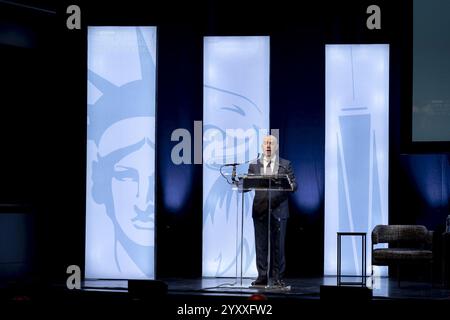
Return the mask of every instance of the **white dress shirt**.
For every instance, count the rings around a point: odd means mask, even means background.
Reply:
[[[265,156],[264,155],[263,164],[263,169],[264,174],[275,174],[274,170],[276,159],[276,155],[275,155],[270,158],[268,158]],[[268,172],[267,167],[269,163],[270,161],[270,166],[271,172]]]

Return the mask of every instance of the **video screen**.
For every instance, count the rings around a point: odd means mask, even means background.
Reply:
[[[450,24],[448,14],[450,7],[450,2],[445,0],[415,0],[413,12],[413,89],[412,138],[414,142],[443,142],[450,141]]]

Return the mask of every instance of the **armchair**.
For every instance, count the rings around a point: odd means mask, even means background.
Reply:
[[[433,281],[432,271],[433,255],[432,247],[433,241],[433,231],[429,231],[425,226],[417,225],[377,225],[373,230],[371,235],[372,241],[372,277],[373,275],[373,266],[397,266],[397,274],[398,286],[400,286],[400,266],[406,264],[415,263],[428,264],[430,267],[430,280]],[[375,244],[388,243],[390,248],[375,248]]]

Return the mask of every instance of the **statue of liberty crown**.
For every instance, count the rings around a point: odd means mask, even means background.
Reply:
[[[155,64],[145,42],[144,38],[140,29],[136,26],[138,48],[141,71],[141,79],[130,82],[121,86],[117,86],[90,70],[88,70],[88,80],[102,92],[102,96],[93,104],[88,105],[88,139],[93,140],[98,145],[100,139],[103,133],[113,124],[121,120],[134,117],[150,116],[155,116],[155,81],[156,75],[155,68]]]

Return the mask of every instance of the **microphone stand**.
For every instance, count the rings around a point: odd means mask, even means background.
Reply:
[[[241,204],[240,242],[236,233],[236,248],[240,245],[240,278],[238,275],[238,258],[236,255],[236,280],[239,278],[240,280],[240,285],[243,289],[243,247],[244,225],[244,210],[245,206],[244,205],[245,200],[244,193],[245,193],[242,189]],[[255,160],[249,160],[242,163],[232,163],[224,164],[220,167],[220,171],[221,175],[225,178],[230,185],[235,184],[239,191],[239,179],[237,176],[237,172],[236,168],[238,165],[242,165],[250,162]],[[222,172],[222,168],[228,166],[232,166],[231,184]],[[236,216],[236,230],[238,233],[239,227],[239,219],[237,214]],[[239,198],[237,195],[236,199],[237,203],[237,207],[239,207]],[[258,160],[260,156],[259,152],[256,160]],[[235,284],[238,282],[237,280]]]

